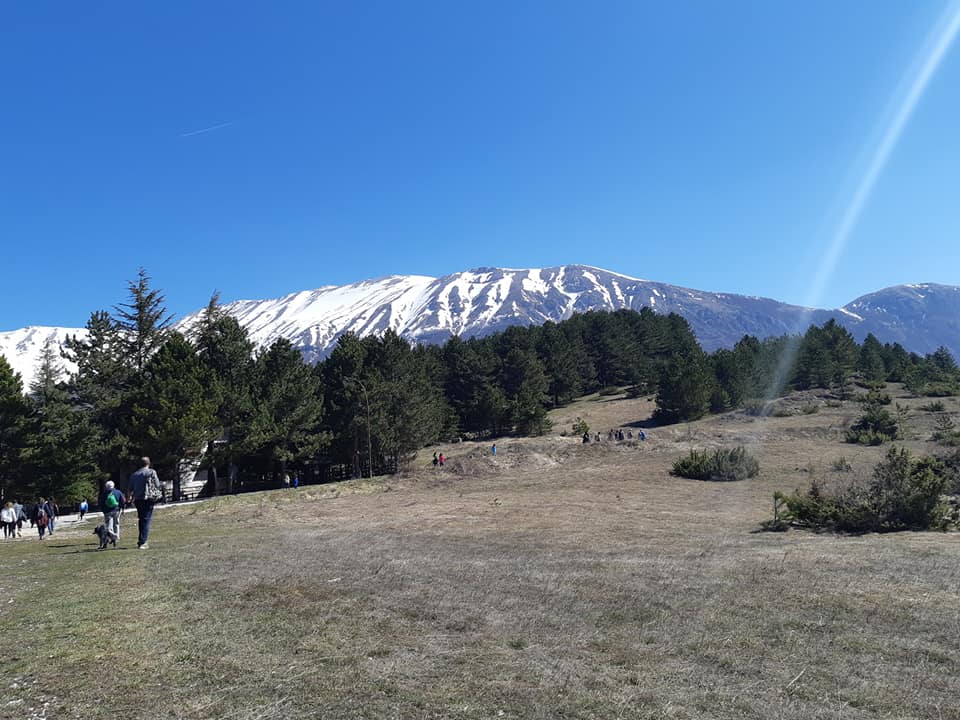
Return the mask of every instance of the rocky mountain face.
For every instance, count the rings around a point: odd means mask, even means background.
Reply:
[[[634,278],[580,264],[541,269],[480,268],[436,278],[421,276],[395,276],[299,292],[276,299],[237,301],[224,306],[249,332],[257,346],[266,346],[281,336],[292,341],[311,362],[327,357],[341,334],[348,331],[363,335],[392,329],[412,342],[441,343],[455,334],[465,337],[488,335],[515,324],[529,325],[562,320],[580,311],[650,308],[659,313],[676,312],[687,319],[706,351],[730,346],[746,334],[763,337],[802,332],[811,324],[822,324],[832,317],[849,329],[860,342],[871,331],[882,342],[899,342],[909,350],[924,354],[944,345],[960,358],[960,287],[927,284],[898,286],[864,296],[837,310],[808,309],[758,297],[705,292]],[[29,383],[41,348],[48,337],[59,343],[67,335],[84,331],[64,328],[28,328],[0,334],[0,350]],[[177,324],[182,331],[196,323],[200,312],[189,315]]]

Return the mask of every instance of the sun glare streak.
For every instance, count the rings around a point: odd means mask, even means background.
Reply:
[[[951,0],[918,55],[917,61],[909,68],[888,106],[895,109],[890,113],[875,148],[866,147],[864,154],[869,160],[843,213],[815,275],[806,303],[808,310],[801,319],[800,333],[808,325],[812,310],[820,304],[825,286],[834,273],[838,261],[844,251],[876,184],[912,115],[919,104],[929,83],[949,51],[960,29],[960,0]],[[781,358],[774,380],[767,394],[767,400],[772,400],[781,390],[799,349],[799,343],[791,343],[790,348]]]

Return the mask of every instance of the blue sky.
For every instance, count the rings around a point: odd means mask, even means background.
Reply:
[[[225,300],[275,297],[289,292],[397,273],[439,275],[480,266],[531,267],[583,262],[638,277],[701,289],[743,293],[832,307],[888,285],[913,282],[960,283],[960,46],[947,53],[902,134],[822,292],[811,298],[811,286],[896,93],[948,3],[883,0],[608,2],[49,2],[40,0],[0,5],[0,239],[0,331],[35,324],[82,326],[92,311],[124,301],[126,282],[144,265],[178,316],[199,308],[217,288]]]

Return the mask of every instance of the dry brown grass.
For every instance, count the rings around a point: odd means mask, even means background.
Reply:
[[[442,446],[451,461],[442,473],[429,467],[430,448],[406,476],[229,498],[158,513],[151,551],[88,552],[93,538],[77,535],[43,547],[34,542],[5,547],[0,635],[15,632],[26,641],[0,662],[8,686],[0,716],[64,718],[341,718],[959,718],[960,535],[928,533],[849,537],[802,532],[758,533],[759,522],[769,518],[772,492],[804,485],[812,474],[829,475],[831,462],[842,454],[860,471],[869,468],[885,451],[842,444],[842,433],[859,409],[851,403],[811,415],[758,419],[734,413],[685,426],[653,429],[647,443],[585,445],[560,435],[498,442],[498,457],[489,457],[489,444]],[[669,477],[671,462],[690,449],[746,443],[761,461],[761,477],[745,482],[714,484]],[[647,401],[587,401],[562,413],[596,412],[598,428],[642,421],[650,412]],[[925,450],[922,414],[914,413],[911,446]]]

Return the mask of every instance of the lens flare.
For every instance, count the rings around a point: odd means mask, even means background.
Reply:
[[[844,251],[875,186],[913,113],[918,105],[929,83],[949,51],[960,29],[960,0],[951,0],[918,54],[917,61],[908,69],[893,95],[890,105],[892,112],[887,113],[880,127],[879,139],[874,147],[866,146],[863,153],[869,160],[842,215],[816,273],[806,303],[808,310],[801,319],[798,331],[803,332],[808,325],[813,309],[819,306],[825,286],[833,274],[839,259]],[[778,396],[797,357],[799,343],[791,342],[781,357],[774,380],[766,395],[768,401]]]

